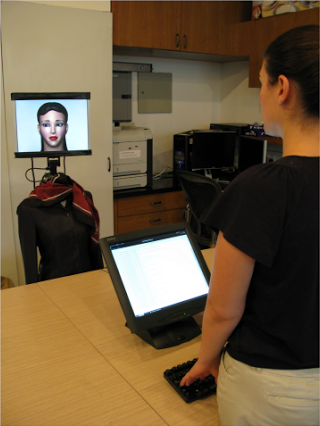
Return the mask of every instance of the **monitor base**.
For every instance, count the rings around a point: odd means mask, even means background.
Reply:
[[[157,349],[161,349],[170,347],[178,345],[186,342],[191,340],[201,334],[201,330],[197,323],[192,316],[191,317],[178,321],[168,325],[156,327],[146,330],[142,330],[135,333],[143,340]]]

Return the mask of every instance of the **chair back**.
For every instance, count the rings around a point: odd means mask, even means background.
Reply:
[[[180,170],[181,171],[177,171],[178,178],[182,189],[185,193],[188,204],[188,208],[189,210],[187,219],[195,235],[200,246],[210,247],[212,245],[213,235],[213,230],[202,223],[202,221],[207,213],[220,195],[221,193],[221,188],[219,184],[211,178],[203,176],[193,172]]]

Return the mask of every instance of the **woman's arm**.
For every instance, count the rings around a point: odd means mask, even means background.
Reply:
[[[217,380],[220,360],[220,355],[222,348],[242,317],[244,310],[246,301],[246,297],[255,265],[255,260],[248,256],[226,241],[222,233],[223,232],[219,232],[214,258],[209,290],[206,306],[203,319],[202,332],[202,338],[200,350],[197,362],[181,381],[181,385],[190,385],[198,378],[202,379],[211,373]]]

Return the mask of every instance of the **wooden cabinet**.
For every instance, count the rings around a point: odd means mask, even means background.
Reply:
[[[183,191],[174,191],[170,192],[130,197],[128,198],[120,198],[114,200],[114,233],[118,234],[157,226],[183,222],[185,221],[184,213],[187,203]]]
[[[113,45],[131,47],[150,48],[176,50],[180,50],[180,45],[178,41],[181,23],[181,1],[120,1],[111,1],[111,9],[113,16]]]
[[[245,1],[181,1],[181,31],[182,41],[181,50],[187,52],[211,54],[222,55],[237,55],[236,24],[249,19],[251,15],[251,2]]]
[[[244,34],[244,37],[250,37],[252,41],[249,45],[250,64],[249,71],[249,87],[260,87],[259,74],[262,63],[263,52],[272,41],[280,35],[292,28],[304,25],[314,24],[319,25],[319,8],[315,8],[309,10],[266,18],[241,24],[240,23],[238,29],[239,35]],[[243,47],[244,50],[247,47]]]
[[[172,51],[199,54],[219,55],[211,61],[217,60],[223,62],[220,58],[237,57],[250,57],[249,80],[249,87],[260,87],[259,78],[263,52],[270,42],[282,33],[292,28],[303,25],[314,24],[319,25],[319,8],[292,13],[251,21],[252,2],[246,1],[111,1],[111,8],[113,15],[113,45],[127,47],[167,51],[168,55],[172,55]],[[138,49],[134,52],[139,55]],[[201,55],[197,59],[202,60]]]
[[[111,8],[113,15],[113,44],[119,46],[171,50],[198,53],[229,55],[236,54],[235,24],[251,18],[251,2],[243,1],[112,1]]]

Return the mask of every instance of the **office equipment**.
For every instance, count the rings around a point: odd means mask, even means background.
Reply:
[[[17,150],[15,153],[15,158],[51,157],[55,157],[81,155],[91,155],[89,132],[89,107],[90,93],[80,92],[69,92],[59,93],[49,92],[47,93],[11,93],[11,99],[15,104],[15,112],[16,142]],[[43,105],[48,103],[52,103],[60,105],[67,111],[67,116],[66,120],[67,124],[66,134],[64,136],[64,148],[57,150],[53,146],[59,142],[58,132],[62,125],[61,121],[56,123],[56,133],[51,134],[50,138],[53,148],[49,151],[44,150],[43,145],[43,137],[38,119],[38,112]],[[43,124],[47,129],[50,123],[48,122]],[[59,144],[58,148],[63,145]]]
[[[235,148],[236,138],[236,132],[232,131],[216,130],[193,130],[193,137],[192,162],[191,166],[193,171],[201,169],[204,170],[230,168],[234,167]]]
[[[174,177],[178,170],[203,170],[229,168],[233,168],[234,164],[235,150],[237,138],[237,133],[235,129],[231,130],[227,129],[205,129],[203,130],[191,130],[174,135],[173,148],[173,163]]]
[[[267,157],[267,140],[262,140],[264,139],[248,136],[240,136],[239,146],[238,161],[238,165],[237,165],[239,172],[241,172],[254,165],[259,164],[266,163]]]
[[[187,223],[175,224],[137,231],[100,239],[101,249],[111,276],[112,281],[131,332],[136,334],[148,343],[159,349],[177,345],[190,340],[199,335],[201,331],[192,316],[204,310],[207,296],[210,274],[190,227]]]
[[[198,359],[194,359],[181,364],[180,364],[169,369],[164,372],[164,377],[170,384],[179,395],[183,398],[185,402],[189,403],[201,399],[206,398],[216,393],[216,385],[214,377],[211,374],[202,380],[198,379],[193,383],[189,386],[180,386],[181,379],[186,375],[193,366]]]
[[[163,73],[151,72],[149,73],[138,73],[138,113],[172,113],[172,73]]]
[[[200,338],[174,348],[157,351],[123,326],[124,317],[107,270],[99,270],[73,276],[2,290],[1,311],[2,318],[1,329],[2,358],[1,383],[2,388],[1,423],[7,425],[66,424],[104,426],[108,421],[115,425],[192,426],[215,426],[219,424],[219,414],[215,395],[198,403],[187,404],[179,397],[173,398],[173,393],[163,375],[165,368],[193,358],[199,351]],[[214,249],[203,250],[203,255],[211,269]],[[200,324],[203,315],[199,314],[196,318]]]
[[[132,92],[131,83],[132,73],[129,71],[123,71],[113,70],[113,106],[112,110],[113,114],[113,122],[130,122],[132,118]]]
[[[211,123],[210,125],[210,129],[218,130],[231,131],[235,131],[238,136],[243,135],[244,135],[248,125],[247,123]]]
[[[177,134],[175,134],[173,138],[173,166],[174,176],[176,176],[177,170],[191,170],[192,151],[193,135],[193,131],[187,131]]]
[[[221,188],[219,184],[211,178],[187,171],[182,170],[177,172],[177,174],[181,187],[185,194],[188,203],[187,212],[187,220],[194,234],[196,239],[200,246],[200,248],[211,247],[213,242],[213,230],[202,223],[202,221],[207,213],[215,202],[221,193]]]
[[[136,127],[132,124],[113,127],[113,189],[116,190],[141,187],[152,187],[152,145],[153,141],[150,129],[141,127]]]

